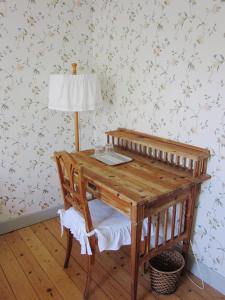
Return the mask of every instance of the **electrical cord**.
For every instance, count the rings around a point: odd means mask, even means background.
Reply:
[[[201,277],[200,276],[202,286],[201,286],[194,282],[190,276],[186,273],[187,278],[197,287],[202,290],[205,288],[204,281],[203,282],[203,277],[199,264],[197,257],[194,251],[192,242],[190,239],[190,243],[192,251],[193,254],[196,262],[199,273]]]

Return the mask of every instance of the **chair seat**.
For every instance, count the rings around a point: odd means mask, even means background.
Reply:
[[[99,251],[110,250],[117,250],[123,245],[131,245],[131,224],[130,219],[119,212],[113,208],[101,201],[97,199],[88,202],[90,213],[91,213],[94,230],[88,233],[86,232],[85,221],[83,217],[80,212],[72,207],[67,210],[62,209],[58,211],[60,216],[61,224],[61,229],[63,233],[63,226],[69,229],[73,235],[75,239],[79,241],[81,246],[81,254],[87,254],[91,255],[92,253],[89,243],[88,236],[96,235],[98,243]],[[147,222],[144,222],[143,224],[142,237],[142,241],[147,234]]]

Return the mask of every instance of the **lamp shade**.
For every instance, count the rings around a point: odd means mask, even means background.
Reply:
[[[101,94],[100,87],[96,74],[67,75],[55,74],[50,76],[49,87],[49,103],[48,105],[49,109],[64,111],[78,112],[82,111],[95,110],[96,104],[101,98]]]

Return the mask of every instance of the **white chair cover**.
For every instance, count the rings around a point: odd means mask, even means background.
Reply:
[[[131,245],[131,224],[130,219],[119,212],[113,208],[98,199],[94,199],[88,203],[92,219],[94,230],[88,233],[86,231],[85,225],[85,221],[83,217],[80,212],[71,207],[67,210],[61,209],[58,212],[60,216],[61,224],[61,234],[63,234],[63,226],[69,229],[73,235],[75,239],[79,241],[81,246],[81,254],[86,254],[91,255],[92,253],[89,243],[88,236],[96,235],[97,236],[99,251],[110,250],[117,250],[123,245]],[[147,220],[144,220],[143,224],[142,237],[142,241],[147,234]]]

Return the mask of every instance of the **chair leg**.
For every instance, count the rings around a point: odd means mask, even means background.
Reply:
[[[92,268],[94,264],[95,255],[94,253],[91,255],[87,255],[88,257],[88,262],[87,273],[86,282],[83,298],[85,300],[87,300],[89,295],[89,289],[91,280],[91,276]]]
[[[131,300],[136,300],[137,298],[138,279],[139,263],[140,249],[140,245],[142,229],[142,223],[137,223],[139,224],[132,223],[131,228]]]
[[[95,259],[96,241],[96,240],[95,236],[91,236],[90,238],[89,236],[89,241],[92,252],[92,255],[88,255],[88,262],[87,271],[86,284],[84,292],[83,299],[88,299],[89,293],[89,289],[91,280],[91,276],[92,268],[94,264]]]
[[[66,229],[67,233],[67,246],[66,255],[64,263],[64,268],[67,268],[68,266],[69,261],[71,253],[73,242],[73,236],[69,229]]]

